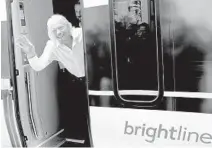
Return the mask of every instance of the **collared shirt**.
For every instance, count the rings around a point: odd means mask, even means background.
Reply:
[[[27,60],[29,61],[31,67],[36,71],[39,71],[43,69],[49,65],[52,61],[58,61],[61,69],[62,68],[65,67],[69,72],[77,77],[84,77],[85,75],[84,60],[83,41],[82,32],[82,28],[73,28],[72,31],[73,40],[72,49],[71,49],[65,45],[61,44],[60,45],[58,41],[54,42],[51,40],[47,41],[47,43],[44,49],[43,53],[39,58],[36,56]]]

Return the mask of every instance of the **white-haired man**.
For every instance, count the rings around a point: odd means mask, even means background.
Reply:
[[[46,67],[53,61],[58,61],[59,63],[60,71],[62,71],[62,79],[61,83],[63,83],[62,92],[60,92],[60,100],[62,97],[62,118],[63,122],[63,126],[65,129],[65,134],[66,138],[70,138],[74,139],[85,140],[85,143],[89,143],[87,122],[88,104],[86,92],[85,76],[84,59],[83,45],[82,28],[76,28],[63,16],[57,14],[48,19],[47,25],[48,29],[48,33],[50,40],[48,40],[43,52],[43,53],[39,58],[36,54],[35,49],[31,42],[27,38],[23,36],[17,39],[16,44],[27,56],[30,66],[36,71],[42,70]],[[69,95],[66,94],[68,91]]]

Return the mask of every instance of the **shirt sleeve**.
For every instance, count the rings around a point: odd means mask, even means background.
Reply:
[[[29,63],[33,70],[34,69],[36,71],[40,71],[47,67],[53,60],[54,59],[53,56],[54,56],[52,51],[54,47],[52,42],[50,41],[48,41],[44,49],[44,51],[42,55],[41,55],[39,59],[37,56],[35,56],[32,58],[28,59]]]

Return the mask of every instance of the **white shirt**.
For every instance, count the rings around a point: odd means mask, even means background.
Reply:
[[[60,44],[59,43],[59,42],[54,43],[52,40],[47,41],[47,43],[44,49],[43,53],[39,58],[36,56],[27,60],[29,61],[31,67],[36,71],[38,71],[42,70],[46,67],[53,61],[59,61],[60,67],[65,67],[69,72],[77,77],[84,77],[85,75],[84,60],[83,41],[82,32],[82,28],[73,28],[72,32],[73,40],[72,49],[64,45]]]

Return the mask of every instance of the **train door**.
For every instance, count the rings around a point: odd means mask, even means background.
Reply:
[[[9,49],[9,50],[11,73],[13,74],[11,77],[14,90],[12,91],[13,95],[9,95],[10,99],[4,99],[4,101],[10,101],[4,106],[11,105],[14,112],[6,116],[9,133],[11,136],[13,146],[27,146],[31,147],[54,146],[80,146],[89,144],[89,130],[88,132],[89,125],[87,122],[88,109],[86,89],[83,88],[84,92],[80,97],[84,97],[84,103],[79,100],[78,91],[73,91],[74,87],[69,83],[76,84],[76,80],[84,81],[84,78],[77,79],[73,80],[74,77],[68,78],[65,68],[56,61],[54,61],[47,67],[41,71],[38,72],[33,70],[30,66],[26,57],[16,45],[16,39],[21,35],[25,35],[32,43],[35,47],[36,52],[39,58],[40,57],[47,42],[49,40],[47,28],[47,20],[54,14],[61,14],[76,27],[75,25],[80,22],[72,16],[76,17],[74,6],[77,1],[61,1],[57,0],[39,1],[35,0],[31,1],[18,0],[20,1],[7,1],[8,20],[8,26],[9,38],[8,45],[12,46]],[[74,111],[72,111],[68,109],[78,109]],[[79,84],[84,86],[84,82]],[[64,90],[65,87],[65,93],[60,90]],[[14,123],[10,123],[11,119]],[[10,110],[7,106],[7,111]],[[83,134],[87,136],[85,138]],[[69,80],[67,84],[67,79]]]
[[[100,1],[94,0],[82,0],[83,14],[84,46],[86,57],[87,74],[90,108],[90,115],[91,133],[94,147],[130,147],[153,146],[164,146],[168,145],[173,146],[212,146],[212,130],[211,125],[212,121],[211,114],[199,114],[202,113],[208,113],[211,111],[204,112],[199,109],[200,105],[199,99],[209,102],[212,97],[211,91],[202,93],[195,92],[194,79],[201,77],[197,71],[194,77],[191,71],[196,69],[194,63],[200,62],[200,59],[187,59],[189,55],[182,55],[180,59],[176,59],[176,54],[180,53],[176,47],[179,43],[186,45],[181,39],[177,39],[176,34],[180,31],[185,33],[183,29],[175,30],[178,26],[176,22],[176,12],[182,11],[180,15],[184,15],[185,11],[173,9],[178,6],[178,8],[187,7],[183,3],[180,5],[177,0],[159,0],[104,0]],[[180,65],[185,66],[181,72]],[[203,139],[208,136],[208,140]],[[182,77],[183,73],[187,76]],[[209,89],[212,86],[207,85]],[[199,53],[200,58],[202,53]]]
[[[11,76],[9,84],[12,84],[11,89],[7,99],[4,99],[4,104],[6,116],[6,121],[12,145],[15,147],[23,147],[56,146],[64,141],[64,139],[58,137],[64,130],[59,128],[59,119],[57,93],[57,67],[56,62],[41,72],[36,72],[32,70],[24,54],[15,45],[16,41],[15,39],[21,34],[27,36],[32,41],[36,48],[39,55],[41,54],[48,38],[46,24],[47,20],[53,13],[52,1],[50,0],[43,1],[39,0],[31,1],[16,0],[14,1],[6,1],[7,7],[7,27],[8,37],[3,37],[8,39],[9,64],[10,68],[9,72]]]

